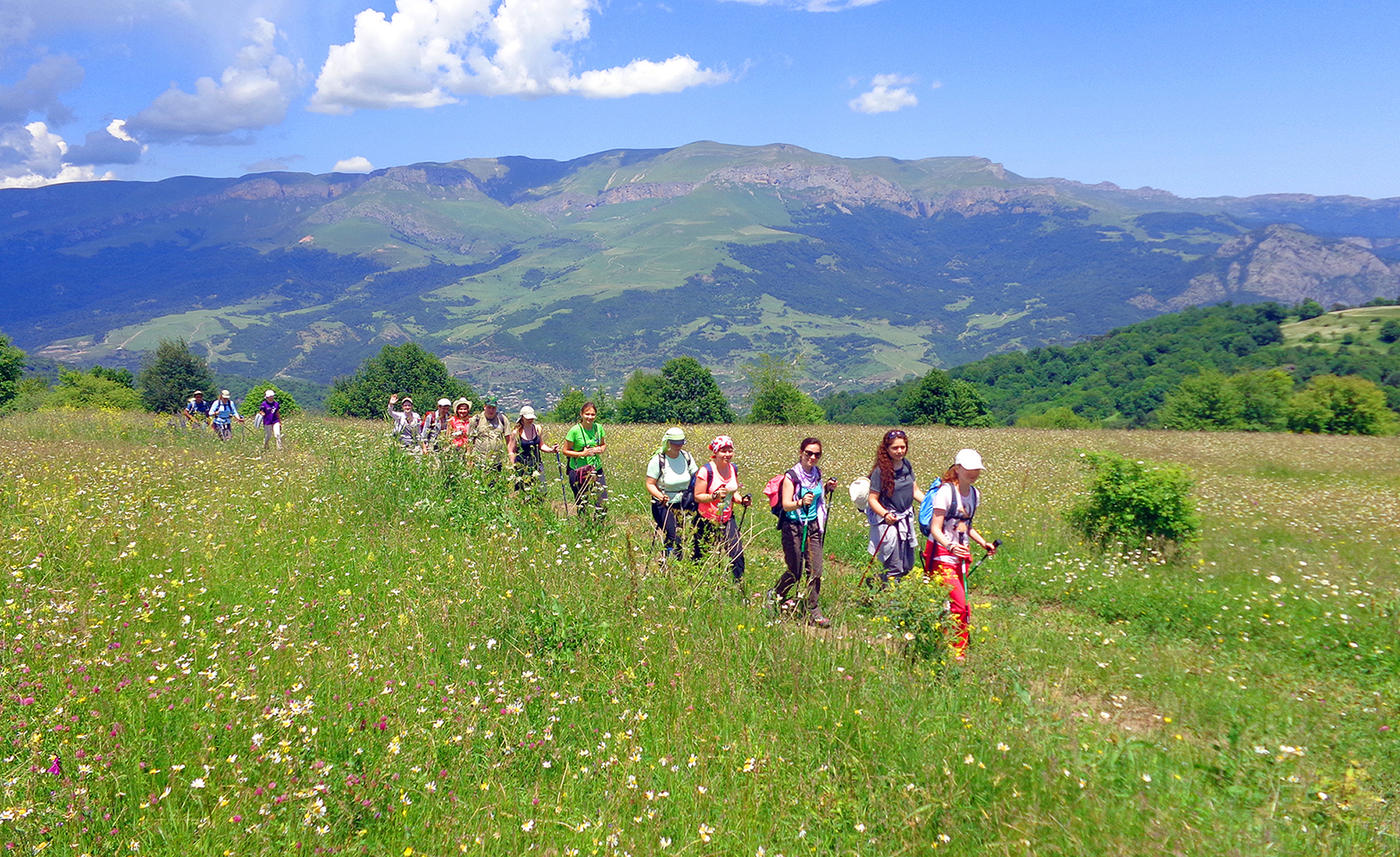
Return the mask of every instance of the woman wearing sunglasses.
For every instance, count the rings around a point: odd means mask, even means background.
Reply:
[[[808,624],[824,628],[830,626],[830,622],[823,614],[818,605],[822,568],[824,533],[827,516],[825,497],[836,487],[835,478],[824,479],[818,464],[822,456],[822,444],[818,438],[806,438],[799,446],[798,463],[785,474],[780,489],[781,514],[779,525],[786,569],[774,588],[774,598],[783,612],[795,613],[799,604],[788,594],[801,580],[804,564],[807,570],[808,582],[805,598]]]
[[[868,551],[878,558],[884,567],[882,581],[902,579],[914,566],[917,549],[917,530],[913,511],[923,499],[923,491],[918,487],[913,467],[907,458],[908,438],[904,430],[894,429],[885,433],[877,447],[874,464],[870,476],[869,510],[867,514],[870,526]]]

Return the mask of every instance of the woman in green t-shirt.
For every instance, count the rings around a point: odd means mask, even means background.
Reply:
[[[603,455],[606,449],[604,428],[596,423],[597,413],[596,405],[591,401],[584,404],[580,412],[580,421],[567,431],[562,451],[568,460],[569,480],[580,514],[586,514],[585,508],[591,510],[600,520],[605,515],[607,495],[603,464]]]

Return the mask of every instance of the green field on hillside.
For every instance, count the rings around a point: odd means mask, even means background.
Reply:
[[[1400,318],[1400,306],[1364,306],[1327,313],[1313,318],[1281,325],[1285,342],[1290,345],[1316,345],[1334,350],[1343,345],[1364,348],[1387,349],[1389,345],[1378,340],[1380,328],[1387,321]]]
[[[830,518],[822,604],[834,627],[822,631],[765,612],[761,598],[782,569],[777,535],[759,492],[811,429],[732,426],[738,468],[757,501],[744,522],[749,570],[741,592],[716,559],[660,565],[639,477],[662,432],[659,426],[609,426],[610,523],[597,530],[566,514],[551,460],[545,496],[522,499],[451,462],[412,458],[391,447],[380,424],[310,419],[288,421],[285,453],[264,454],[251,432],[224,444],[146,415],[47,412],[0,419],[0,553],[6,570],[0,660],[6,730],[0,840],[17,854],[699,855],[1149,855],[1375,855],[1400,853],[1400,652],[1400,439],[1147,432],[911,429],[911,457],[924,483],[966,445],[987,459],[978,529],[1006,544],[972,579],[974,638],[966,664],[905,658],[907,629],[882,619],[857,583],[866,569],[864,520],[841,495]],[[1085,478],[1080,449],[1179,463],[1190,469],[1204,526],[1200,544],[1170,564],[1151,552],[1109,557],[1079,543],[1061,519]],[[823,426],[826,471],[845,482],[867,471],[879,429]],[[941,587],[909,580],[899,590],[920,605],[942,602]],[[702,457],[709,427],[693,427],[689,448]]]

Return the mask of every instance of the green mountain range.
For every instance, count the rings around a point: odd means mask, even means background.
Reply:
[[[697,356],[731,391],[741,383],[743,365],[761,351],[797,360],[810,393],[860,389],[1003,352],[1074,341],[1176,309],[1226,300],[1357,304],[1400,293],[1400,201],[1295,195],[1185,200],[1160,191],[1021,177],[984,158],[842,159],[787,145],[744,147],[702,142],[667,150],[614,150],[564,162],[509,157],[387,168],[366,175],[270,173],[227,179],[182,177],[154,183],[99,182],[0,191],[0,252],[4,259],[0,328],[32,354],[77,362],[132,366],[163,337],[187,338],[222,372],[325,383],[349,372],[384,345],[417,340],[480,389],[539,400],[566,385],[618,387],[635,368],[654,368],[679,353]]]

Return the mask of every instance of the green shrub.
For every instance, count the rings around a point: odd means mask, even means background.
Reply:
[[[910,662],[937,665],[946,661],[949,653],[952,630],[948,610],[948,590],[940,584],[926,579],[916,571],[905,579],[884,589],[870,592],[864,599],[863,607],[877,628],[884,626],[894,649]]]
[[[1088,539],[1101,545],[1119,544],[1135,550],[1149,543],[1161,543],[1165,547],[1182,546],[1195,540],[1200,523],[1189,495],[1193,482],[1184,469],[1171,465],[1163,465],[1131,460],[1115,453],[1091,452],[1080,454],[1094,472],[1088,487],[1090,494],[1066,513],[1067,520]]]

